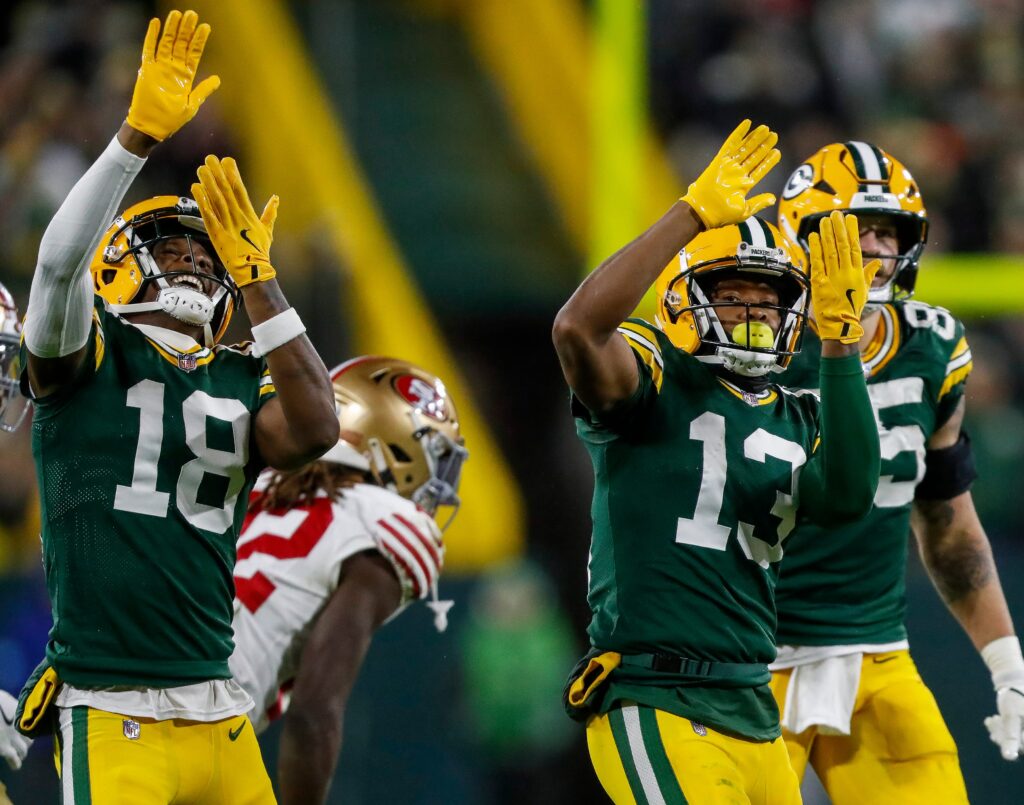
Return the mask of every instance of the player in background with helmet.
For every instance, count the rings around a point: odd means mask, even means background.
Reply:
[[[21,393],[20,384],[21,363],[20,348],[22,325],[14,299],[5,286],[0,283],[0,430],[13,433],[21,424],[29,408],[29,400]]]
[[[340,365],[332,373],[342,436],[336,447],[308,467],[288,472],[267,471],[255,487],[238,545],[234,626],[236,647],[230,663],[235,679],[257,700],[253,720],[257,733],[287,710],[280,746],[278,779],[282,805],[319,803],[325,801],[341,746],[343,717],[347,700],[375,631],[412,601],[431,596],[437,627],[443,629],[449,602],[437,600],[436,589],[444,554],[441,531],[433,520],[443,506],[449,523],[459,502],[457,490],[462,465],[467,456],[454,406],[439,378],[402,360],[363,356]]]
[[[338,429],[329,376],[278,286],[269,256],[277,198],[257,216],[233,161],[208,157],[192,189],[197,199],[158,199],[122,216],[103,236],[129,185],[155,146],[189,121],[220,81],[214,76],[192,85],[210,29],[192,12],[172,11],[164,24],[151,20],[128,118],[104,152],[73,188],[43,235],[25,323],[26,383],[34,399],[33,448],[41,497],[43,558],[54,618],[44,662],[22,692],[17,725],[26,734],[56,727],[63,802],[273,803],[273,794],[249,720],[250,696],[230,678],[228,660],[232,650],[232,575],[237,537],[255,476],[266,465],[287,469],[305,465],[337,443]],[[215,342],[240,298],[253,326],[254,346],[226,347]]]
[[[784,733],[795,770],[802,777],[810,761],[835,804],[862,802],[867,789],[873,802],[965,803],[967,799],[955,744],[910,655],[905,624],[905,573],[908,530],[913,529],[923,561],[938,591],[989,666],[997,693],[998,714],[985,722],[1006,759],[1017,758],[1021,744],[1021,719],[1024,714],[1024,664],[987,540],[968,491],[975,475],[968,437],[962,430],[965,382],[973,364],[962,324],[946,310],[911,300],[928,226],[920,190],[904,164],[870,143],[853,141],[828,145],[810,157],[790,177],[779,205],[779,226],[805,250],[819,221],[835,209],[857,213],[862,253],[882,261],[862,316],[861,358],[878,423],[882,454],[881,477],[871,513],[859,522],[826,528],[801,520],[790,538],[777,591],[779,656],[774,666],[773,690],[783,711]],[[804,349],[782,377],[787,385],[817,389],[818,336],[809,332]]]
[[[16,431],[23,420],[30,403],[21,393],[19,381],[20,373],[20,346],[21,320],[13,298],[5,286],[0,283],[0,430],[10,433]],[[0,690],[0,756],[16,771],[21,765],[27,752],[30,741],[14,729],[14,719],[17,701],[6,691]],[[0,785],[0,796],[3,790]]]
[[[860,313],[875,266],[862,267],[855,217],[835,215],[823,221],[813,240],[811,295],[827,319],[821,364],[822,396],[792,394],[768,379],[798,347],[807,307],[807,281],[776,229],[752,216],[775,200],[769,193],[747,198],[748,191],[778,162],[775,133],[744,120],[684,197],[647,231],[602,263],[579,287],[557,316],[552,336],[571,394],[578,433],[590,453],[595,475],[588,601],[594,614],[588,631],[593,648],[574,670],[565,693],[568,714],[586,723],[591,759],[602,785],[615,803],[740,801],[768,805],[799,803],[799,786],[785,753],[767,665],[775,657],[773,592],[783,543],[799,510],[825,524],[856,518],[868,509],[877,483],[878,441],[857,352]],[[663,271],[668,273],[657,326],[626,318]]]

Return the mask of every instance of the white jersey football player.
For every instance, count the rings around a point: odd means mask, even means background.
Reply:
[[[21,321],[13,298],[4,285],[0,284],[0,431],[14,432],[22,421],[29,407],[29,400],[21,394],[19,386]],[[31,741],[16,731],[13,725],[17,700],[9,693],[0,689],[0,755],[15,771],[21,766]]]
[[[249,512],[238,541],[234,627],[236,649],[229,663],[234,677],[257,702],[251,717],[258,733],[286,710],[278,772],[282,803],[316,803],[326,796],[341,744],[343,709],[375,630],[411,602],[431,596],[437,628],[443,629],[449,602],[437,600],[437,581],[445,554],[440,530],[433,519],[439,507],[458,507],[457,487],[465,450],[456,411],[440,379],[402,360],[362,356],[332,371],[342,437],[337,446],[316,462],[297,472],[265,472],[252,493]]]

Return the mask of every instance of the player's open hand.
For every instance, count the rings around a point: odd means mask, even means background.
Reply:
[[[278,196],[273,195],[266,204],[262,213],[257,216],[241,178],[235,160],[229,157],[221,160],[211,154],[197,170],[199,182],[191,186],[192,193],[200,208],[208,234],[222,262],[238,287],[275,278],[276,273],[270,262],[269,255],[279,202]]]
[[[161,31],[160,20],[155,18],[150,21],[143,48],[142,60],[126,122],[132,127],[160,141],[165,140],[195,116],[201,104],[221,85],[219,77],[211,75],[194,88],[193,83],[211,28],[207,23],[198,24],[198,15],[193,11],[182,12],[175,10],[169,13]]]
[[[682,199],[694,210],[706,229],[737,223],[746,219],[775,202],[775,196],[769,192],[748,199],[747,194],[778,162],[781,155],[775,146],[779,136],[763,125],[751,130],[751,120],[744,120],[732,133],[706,169],[689,187]]]
[[[855,215],[833,211],[830,216],[822,218],[818,232],[812,232],[809,237],[811,272],[812,304],[819,335],[822,340],[837,340],[846,345],[859,342],[864,333],[860,318],[874,276],[880,266],[880,260],[874,260],[864,267],[859,237],[858,221]]]

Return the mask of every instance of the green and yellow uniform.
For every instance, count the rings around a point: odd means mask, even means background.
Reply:
[[[803,505],[820,517],[841,516],[825,496],[819,434],[840,457],[861,431],[871,431],[870,412],[856,355],[822,362],[827,399],[843,400],[848,429],[834,416],[823,429],[823,407],[813,394],[794,394],[774,384],[748,393],[671,343],[657,327],[631,319],[619,328],[638,360],[640,383],[632,397],[599,417],[574,400],[577,429],[594,465],[593,533],[589,564],[591,668],[577,675],[568,692],[570,714],[589,721],[588,734],[596,770],[610,793],[624,780],[635,801],[713,802],[715,785],[759,791],[765,783],[744,777],[745,754],[754,753],[749,768],[787,767],[767,665],[774,657],[774,593],[783,546]],[[733,759],[730,774],[712,773],[695,752],[678,753],[665,744],[666,734],[680,725]],[[870,499],[876,465],[858,467],[832,462],[830,484],[839,481],[852,499]],[[755,802],[798,802],[795,779],[790,786],[777,784]],[[652,778],[660,793],[649,790]]]
[[[108,311],[97,297],[91,334],[81,375],[61,391],[35,401],[32,441],[41,499],[43,561],[54,620],[46,650],[47,662],[60,682],[58,730],[65,796],[74,802],[107,801],[116,796],[141,797],[159,782],[167,791],[190,782],[164,779],[141,759],[155,759],[176,741],[176,753],[191,745],[208,754],[213,743],[196,735],[214,729],[226,735],[247,707],[224,698],[199,686],[230,679],[228,660],[233,648],[232,613],[235,542],[255,478],[262,466],[253,438],[255,414],[276,393],[265,362],[242,348],[215,346],[178,354],[154,336],[163,330],[133,326]],[[252,787],[269,794],[269,785],[250,726],[244,739],[225,739],[216,759],[252,779]],[[172,703],[187,713],[162,722],[146,716],[147,691],[186,691]],[[124,751],[115,748],[126,740],[133,743]],[[33,698],[28,686],[21,700]],[[172,728],[187,731],[174,738]]]
[[[826,528],[801,518],[789,540],[776,593],[780,658],[793,657],[777,670],[773,685],[781,707],[795,666],[808,658],[865,653],[849,735],[817,735],[814,729],[785,734],[795,768],[801,776],[810,760],[836,802],[854,802],[867,785],[879,801],[966,802],[954,744],[931,695],[924,685],[907,651],[905,618],[905,570],[914,489],[925,473],[926,441],[954,414],[973,364],[962,324],[947,311],[914,300],[883,305],[875,336],[861,357],[878,426],[881,450],[881,476],[871,512],[856,523]],[[792,387],[818,388],[815,366],[821,343],[808,331],[802,352],[795,358],[781,381]]]

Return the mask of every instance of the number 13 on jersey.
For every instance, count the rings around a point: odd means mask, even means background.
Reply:
[[[678,517],[675,539],[677,543],[721,551],[726,550],[730,534],[735,526],[740,546],[747,557],[764,568],[782,558],[782,542],[794,528],[797,503],[796,497],[800,470],[808,459],[801,445],[774,435],[759,428],[744,440],[743,452],[746,459],[765,465],[768,456],[790,463],[791,468],[789,491],[776,490],[776,498],[769,513],[780,520],[776,528],[777,541],[773,544],[754,536],[754,525],[737,518],[735,523],[721,523],[728,468],[726,445],[726,420],[722,415],[706,411],[690,423],[690,438],[702,444],[702,461],[701,480],[693,518]]]

